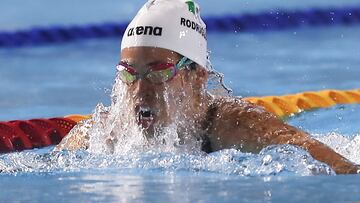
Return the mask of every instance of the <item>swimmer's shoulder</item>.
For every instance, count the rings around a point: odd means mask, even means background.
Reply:
[[[240,121],[246,121],[246,120],[250,121],[253,119],[277,119],[277,117],[271,113],[267,111],[264,107],[258,105],[245,100],[239,97],[224,97],[222,98],[214,99],[211,106],[211,110],[216,112],[216,117],[215,121],[235,121],[235,120]]]
[[[88,119],[86,120],[80,121],[69,133],[55,148],[56,151],[67,150],[72,150],[87,149],[89,145],[89,131],[92,126],[94,121],[92,119]]]
[[[224,98],[215,99],[210,107],[209,112],[212,123],[209,128],[209,138],[213,149],[216,150],[233,147],[237,148],[241,148],[247,151],[257,151],[263,147],[258,145],[258,138],[272,128],[271,125],[276,126],[280,126],[284,123],[274,115],[268,112],[262,107],[238,97],[226,97]]]

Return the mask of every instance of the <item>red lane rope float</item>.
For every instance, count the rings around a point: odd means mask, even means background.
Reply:
[[[57,144],[64,138],[77,123],[77,121],[72,120],[68,118],[51,118],[49,119],[36,119],[21,121],[23,120],[18,120],[6,122],[0,122],[0,153],[3,153],[15,151],[20,151],[28,149],[44,147]]]

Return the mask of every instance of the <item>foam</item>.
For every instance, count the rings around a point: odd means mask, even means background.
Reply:
[[[342,155],[346,158],[353,162],[357,164],[360,164],[360,134],[355,135],[352,137],[347,137],[337,133],[333,132],[324,135],[318,134],[314,135],[316,139],[324,143],[329,146],[337,152]]]

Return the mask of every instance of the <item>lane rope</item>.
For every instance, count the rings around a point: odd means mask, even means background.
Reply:
[[[360,103],[360,89],[355,89],[353,90],[326,90],[315,92],[306,92],[290,95],[279,96],[249,97],[244,99],[248,101],[259,105],[265,107],[269,111],[280,117],[285,117],[289,116],[309,110],[320,108],[326,108],[334,106],[340,104],[355,104]]]
[[[272,31],[297,28],[302,27],[314,27],[325,26],[344,25],[346,26],[360,24],[360,5],[353,7],[331,8],[315,8],[303,10],[283,10],[264,12],[256,14],[247,14],[231,15],[203,18],[207,25],[208,32],[245,32],[268,31]],[[38,27],[10,32],[0,32],[0,48],[5,48],[29,46],[42,45],[69,42],[77,40],[92,39],[115,37],[121,37],[125,31],[128,23],[108,23],[72,26],[64,26]]]
[[[0,153],[5,153],[15,151],[20,151],[28,149],[39,148],[57,144],[64,138],[77,123],[71,119],[65,118],[51,118],[49,119],[41,119],[21,120],[17,120],[4,122],[0,122]]]
[[[360,104],[360,89],[355,89],[351,90],[333,90],[311,91],[294,94],[275,96],[253,97],[247,97],[242,99],[250,102],[264,107],[268,111],[280,117],[286,117],[306,111],[315,109],[324,108],[328,108],[340,104]],[[82,115],[76,114],[64,117],[77,122],[87,119],[92,117],[89,115]]]
[[[91,118],[91,115],[81,115],[77,114],[58,118],[42,119],[20,120],[0,122],[0,153],[6,153],[14,151],[20,151],[28,149],[39,148],[58,144],[70,131],[77,123],[83,120]],[[308,110],[319,108],[327,108],[339,104],[353,104],[360,103],[360,89],[356,89],[352,90],[324,90],[316,92],[304,92],[296,94],[279,96],[252,97],[244,98],[244,100],[263,106],[269,111],[280,117],[290,116]]]

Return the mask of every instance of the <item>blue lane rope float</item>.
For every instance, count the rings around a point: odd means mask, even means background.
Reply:
[[[209,17],[204,19],[207,25],[208,32],[223,31],[242,32],[265,31],[279,30],[303,27],[330,26],[337,25],[349,25],[360,24],[360,6],[356,7],[331,8],[323,9],[317,8],[313,9],[289,11],[283,10],[273,11],[254,14],[250,14],[232,15],[216,17]],[[0,32],[0,47],[17,47],[48,44],[66,42],[82,39],[117,37],[122,36],[126,29],[128,23],[104,23],[100,24],[77,26],[51,27],[35,28],[10,32]]]

